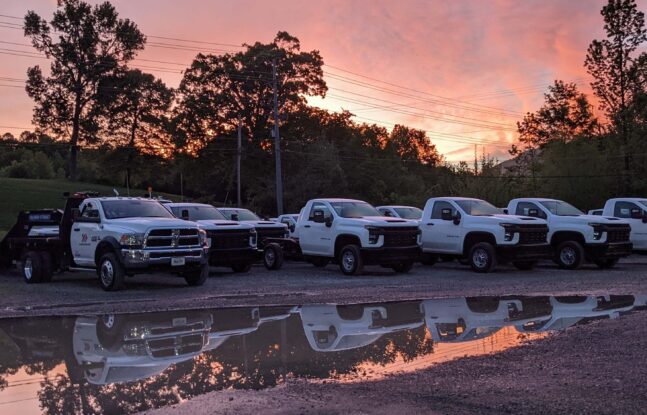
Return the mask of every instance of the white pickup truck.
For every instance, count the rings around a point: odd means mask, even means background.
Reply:
[[[425,206],[420,224],[422,236],[423,263],[431,265],[441,256],[445,257],[452,256],[462,259],[466,258],[472,269],[477,272],[489,272],[495,268],[498,263],[510,261],[518,268],[524,270],[532,269],[539,259],[547,257],[549,253],[549,247],[547,243],[548,226],[543,219],[501,214],[500,210],[487,202],[477,199],[453,197],[430,198]]]
[[[417,222],[401,219],[384,217],[371,205],[363,201],[348,199],[315,199],[308,202],[299,217],[296,227],[299,248],[304,258],[318,266],[324,266],[331,261],[337,261],[342,272],[347,275],[356,275],[361,273],[364,265],[379,265],[392,268],[397,272],[408,272],[420,255],[419,241],[419,231]]]
[[[629,222],[631,227],[630,240],[632,242],[634,252],[643,254],[647,254],[647,198],[615,198],[607,201],[602,212],[603,216],[619,218]]]
[[[19,265],[23,277],[27,283],[49,282],[55,271],[76,270],[96,270],[99,282],[103,289],[110,291],[124,288],[126,276],[159,271],[181,275],[189,285],[202,285],[208,276],[206,233],[196,224],[177,219],[157,201],[148,199],[124,197],[90,197],[82,192],[68,197],[64,212],[53,209],[21,212],[17,223],[8,233],[0,245],[3,260],[11,260]],[[32,235],[31,229],[38,226],[59,226],[58,235]]]
[[[564,269],[577,269],[587,260],[594,263],[602,268],[609,268],[614,266],[620,258],[630,255],[632,251],[632,245],[629,238],[631,229],[627,221],[611,217],[588,215],[564,201],[540,198],[521,198],[510,201],[508,208],[508,213],[529,216],[546,220],[550,229],[548,239],[553,249],[555,262]]]
[[[269,238],[284,238],[289,237],[290,232],[286,224],[262,219],[253,212],[247,209],[237,208],[217,208],[228,220],[249,224],[255,227],[257,234],[258,247],[261,249],[265,247],[265,240]]]
[[[201,229],[206,231],[209,250],[209,265],[216,267],[218,266],[229,267],[235,272],[240,273],[249,271],[253,263],[257,261],[260,257],[257,247],[257,233],[255,227],[249,223],[227,220],[221,212],[211,205],[195,203],[167,203],[163,205],[172,212],[176,217],[197,223]]]

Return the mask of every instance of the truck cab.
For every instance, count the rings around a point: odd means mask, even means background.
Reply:
[[[605,204],[602,215],[609,217],[619,218],[629,222],[631,227],[630,240],[632,242],[634,252],[642,254],[647,254],[647,198],[616,198],[608,200]]]
[[[259,249],[263,249],[265,245],[265,240],[269,238],[288,238],[290,233],[286,224],[261,219],[260,217],[253,212],[247,209],[237,208],[217,208],[224,215],[226,219],[233,221],[250,224],[254,227],[257,233],[258,245]]]
[[[522,198],[512,200],[507,207],[510,214],[525,215],[548,221],[549,229],[548,239],[553,250],[554,260],[562,269],[578,269],[586,261],[593,262],[601,268],[609,268],[615,266],[619,259],[630,255],[632,251],[632,245],[630,241],[630,233],[631,229],[627,221],[612,217],[588,215],[566,202],[559,200],[539,198]]]
[[[259,256],[257,249],[257,237],[256,228],[248,223],[229,220],[216,208],[208,204],[192,203],[166,203],[165,207],[171,211],[178,218],[197,223],[200,228],[206,231],[207,243],[209,250],[209,266],[218,266],[229,267],[235,272],[248,272],[252,264],[258,260]]]
[[[510,261],[519,269],[526,270],[533,269],[538,260],[548,256],[549,248],[547,241],[548,227],[545,220],[523,216],[502,214],[500,210],[489,203],[478,199],[451,197],[430,198],[425,205],[420,226],[422,238],[423,262],[430,265],[436,262],[439,256],[465,258],[474,271],[483,273],[492,271],[498,263]]]
[[[384,217],[371,205],[363,201],[348,199],[315,199],[308,202],[299,217],[296,227],[299,237],[298,241],[302,255],[313,263],[324,265],[329,261],[336,261],[345,275],[356,275],[361,273],[364,265],[379,265],[392,268],[397,272],[408,272],[419,257],[419,231],[417,222],[403,219]]]

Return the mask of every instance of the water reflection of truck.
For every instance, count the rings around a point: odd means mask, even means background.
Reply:
[[[551,307],[551,312],[549,316],[524,322],[516,325],[516,329],[521,332],[545,332],[555,330],[563,330],[576,324],[586,321],[605,318],[617,318],[622,313],[633,310],[636,299],[633,295],[608,295],[606,296],[551,296],[549,300]]]
[[[313,350],[323,352],[342,351],[365,346],[372,343],[385,334],[419,327],[424,324],[424,317],[419,302],[404,302],[365,305],[303,305],[299,311],[306,337]]]
[[[85,377],[89,383],[101,385],[118,382],[128,382],[151,377],[162,372],[170,366],[190,359],[200,354],[209,343],[209,332],[213,321],[210,312],[189,312],[170,315],[164,313],[125,315],[107,315],[100,317],[78,317],[74,323],[73,344],[74,355],[79,366],[83,369]]]

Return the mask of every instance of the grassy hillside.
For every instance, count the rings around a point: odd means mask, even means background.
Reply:
[[[79,182],[70,182],[66,180],[43,180],[21,179],[0,178],[0,237],[14,224],[19,211],[24,210],[44,208],[63,208],[64,204],[63,192],[88,191],[96,191],[103,195],[113,195],[113,187]],[[179,200],[179,196],[160,193],[153,193],[157,196],[161,196],[174,200]],[[137,190],[131,189],[130,194],[134,196],[142,196],[146,190]],[[118,192],[123,196],[127,195],[126,189],[117,187]]]

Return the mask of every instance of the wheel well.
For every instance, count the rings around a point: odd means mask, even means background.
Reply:
[[[344,235],[340,235],[336,238],[335,243],[335,248],[334,253],[336,258],[343,247],[350,244],[355,244],[361,247],[361,242],[358,236],[345,234]]]
[[[112,243],[108,241],[101,241],[98,245],[95,251],[95,265],[99,267],[99,261],[101,257],[102,256],[107,253],[111,252],[116,253],[116,250]]]
[[[565,241],[573,240],[578,242],[584,245],[585,241],[583,235],[577,232],[569,231],[563,231],[561,232],[557,232],[552,236],[551,241],[551,245],[555,247],[556,246]]]
[[[472,246],[478,243],[483,242],[487,242],[496,247],[496,239],[493,234],[486,232],[469,232],[464,239],[463,254],[467,255]]]

